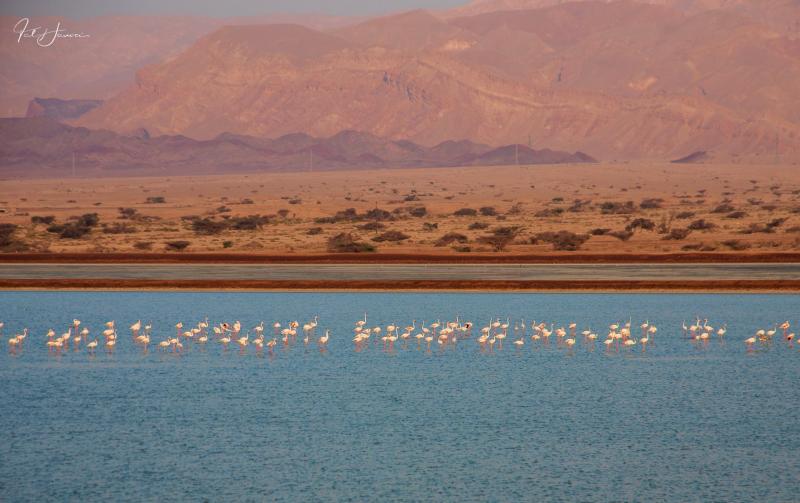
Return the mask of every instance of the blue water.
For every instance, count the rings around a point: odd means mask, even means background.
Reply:
[[[0,501],[432,501],[796,501],[800,496],[800,379],[800,351],[779,341],[748,354],[742,341],[756,330],[789,319],[796,329],[800,296],[728,295],[257,293],[83,292],[0,292],[0,320],[5,322],[0,360]],[[460,316],[482,326],[492,316],[542,320],[603,331],[610,323],[633,317],[634,327],[647,318],[660,328],[652,348],[607,354],[598,343],[594,352],[579,344],[573,351],[527,344],[518,352],[510,343],[491,353],[481,352],[473,337],[444,352],[409,349],[386,354],[379,345],[355,353],[351,327],[368,310],[370,326]],[[60,334],[74,317],[98,334],[104,321],[114,318],[122,329],[138,319],[154,323],[154,343],[173,332],[177,320],[189,325],[208,315],[211,322],[240,320],[246,329],[261,321],[307,320],[316,314],[332,335],[327,352],[300,345],[258,356],[251,345],[246,354],[210,343],[204,352],[194,347],[183,354],[142,353],[123,329],[115,353],[48,355],[44,335],[51,326]],[[714,338],[705,348],[682,338],[681,322],[697,314],[729,327],[724,345]],[[16,356],[5,351],[6,339],[24,326],[32,330],[24,350]]]

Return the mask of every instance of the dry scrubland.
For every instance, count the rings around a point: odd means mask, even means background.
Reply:
[[[0,245],[4,252],[218,252],[266,254],[310,254],[336,252],[453,254],[484,253],[593,253],[756,252],[800,250],[800,173],[792,166],[689,165],[633,163],[487,168],[457,168],[150,178],[127,178],[3,181],[0,185],[0,219]]]

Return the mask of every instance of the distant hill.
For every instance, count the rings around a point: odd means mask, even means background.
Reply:
[[[81,100],[77,99],[69,100],[65,100],[54,98],[35,98],[29,103],[25,117],[46,117],[57,120],[61,120],[76,119],[81,116],[102,104],[103,100]]]
[[[595,162],[586,154],[544,150],[538,151],[523,147],[508,146],[496,148],[468,141],[449,141],[429,148],[409,141],[395,141],[356,131],[343,131],[327,138],[317,138],[301,133],[287,135],[272,139],[225,133],[209,140],[197,140],[177,135],[152,136],[144,129],[131,136],[104,130],[94,130],[66,125],[45,117],[0,119],[0,177],[62,177],[71,175],[74,153],[76,172],[81,176],[127,176],[204,174],[267,171],[297,171],[384,168],[434,167],[441,166],[515,164],[518,150],[520,164],[549,164]]]

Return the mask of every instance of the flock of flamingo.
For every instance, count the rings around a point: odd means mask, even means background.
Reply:
[[[242,335],[242,325],[238,320],[232,323],[222,322],[212,326],[206,318],[189,327],[180,322],[174,325],[176,334],[164,337],[156,343],[151,341],[153,324],[144,324],[140,320],[130,326],[131,341],[146,353],[152,345],[159,350],[181,353],[193,346],[203,347],[211,342],[219,344],[226,350],[233,343],[243,354],[251,344],[259,354],[266,349],[271,355],[278,344],[287,348],[300,340],[304,346],[314,343],[324,352],[331,337],[329,329],[321,336],[317,336],[318,316],[302,325],[297,321],[291,321],[283,325],[279,322],[272,323],[272,336],[267,340],[263,321]],[[359,352],[376,345],[381,345],[384,350],[406,349],[415,342],[417,349],[431,350],[434,340],[439,350],[455,348],[458,341],[472,338],[474,323],[456,318],[452,321],[417,324],[416,320],[403,327],[396,323],[385,326],[368,327],[366,312],[364,318],[356,321],[353,329],[355,350]],[[513,322],[494,318],[478,330],[480,334],[475,339],[482,351],[501,350],[505,340],[510,337],[512,345],[519,351],[529,339],[531,345],[549,346],[552,338],[556,347],[564,348],[571,352],[577,344],[592,350],[599,338],[598,333],[588,328],[579,332],[575,322],[556,328],[554,323],[528,323],[523,319]],[[106,322],[100,338],[96,336],[90,340],[91,331],[75,318],[58,337],[52,328],[45,334],[47,351],[57,355],[69,351],[86,351],[92,354],[99,349],[113,354],[118,341],[117,327],[114,320]],[[634,337],[635,330],[630,320],[609,325],[607,334],[601,342],[608,352],[630,351],[635,347],[645,352],[649,345],[654,345],[658,328],[647,320],[639,325],[640,335]],[[722,342],[727,332],[727,325],[723,324],[718,328],[711,326],[708,319],[702,320],[698,317],[692,325],[682,324],[684,337],[698,344],[706,344],[715,336]],[[748,351],[753,351],[757,343],[768,347],[780,329],[784,341],[791,346],[795,337],[788,320],[770,329],[760,329],[744,341]],[[9,352],[16,354],[22,351],[29,334],[28,328],[8,339]],[[0,334],[5,324],[0,321]]]

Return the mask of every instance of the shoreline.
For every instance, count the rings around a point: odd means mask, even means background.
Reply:
[[[0,290],[103,290],[118,291],[123,290],[272,291],[315,292],[379,291],[421,292],[426,291],[457,292],[595,292],[622,293],[626,292],[647,293],[783,293],[787,294],[800,293],[800,280],[730,280],[696,281],[660,280],[655,281],[551,280],[532,281],[482,280],[455,281],[449,280],[409,280],[387,281],[361,280],[186,280],[149,280],[145,279],[125,280],[101,279],[0,279]]]
[[[609,254],[566,253],[535,254],[498,253],[492,254],[420,254],[360,253],[289,255],[245,254],[229,253],[12,253],[0,254],[0,264],[27,263],[54,263],[135,264],[139,263],[190,264],[463,264],[629,264],[656,263],[661,264],[678,263],[682,264],[741,263],[800,263],[800,252],[742,253]]]

